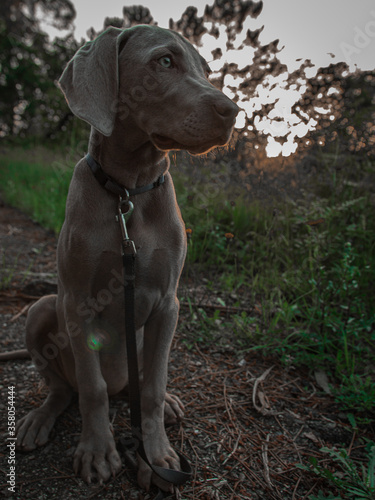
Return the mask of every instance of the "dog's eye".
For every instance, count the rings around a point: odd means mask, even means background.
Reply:
[[[158,60],[159,64],[165,68],[171,68],[173,65],[171,57],[167,56],[163,56]]]

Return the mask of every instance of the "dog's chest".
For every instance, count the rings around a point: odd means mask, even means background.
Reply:
[[[177,224],[165,224],[161,229],[160,224],[156,227],[149,224],[135,224],[129,225],[129,236],[134,242],[137,251],[135,259],[135,290],[137,326],[141,326],[142,321],[154,308],[159,306],[164,297],[169,297],[175,294],[185,257],[186,249],[186,241],[183,228],[176,220]],[[121,238],[120,229],[117,224],[108,231],[99,238],[103,245],[95,266],[95,274],[93,286],[94,295],[113,295],[113,299],[107,308],[108,315],[112,315],[116,309],[122,308],[124,275],[123,264],[121,253]],[[103,292],[103,288],[108,289],[110,293]]]

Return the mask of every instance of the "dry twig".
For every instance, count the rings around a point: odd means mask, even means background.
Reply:
[[[266,440],[262,445],[262,455],[264,470],[264,476],[267,483],[270,488],[273,488],[273,485],[271,481],[270,476],[268,461],[268,445],[270,437],[269,433],[266,438]]]
[[[22,308],[20,312],[19,312],[15,315],[14,315],[10,321],[13,322],[14,322],[20,317],[24,314],[26,314],[29,309],[30,308],[32,304],[30,303],[28,304]]]
[[[260,383],[264,381],[273,368],[274,366],[269,367],[262,375],[255,380],[253,390],[252,399],[253,405],[256,410],[263,415],[273,415],[274,413],[267,409],[268,404],[265,400],[264,394],[260,391],[258,391],[258,387]],[[261,404],[262,405],[257,405],[257,396]]]

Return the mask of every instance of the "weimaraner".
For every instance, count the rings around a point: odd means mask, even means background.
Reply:
[[[176,291],[186,252],[186,236],[169,169],[168,150],[186,150],[192,154],[201,154],[228,143],[239,108],[209,82],[207,64],[190,43],[177,33],[154,26],[140,25],[124,30],[111,27],[93,41],[86,43],[66,66],[59,83],[72,112],[92,126],[88,152],[114,182],[132,189],[153,183],[164,173],[164,182],[154,189],[131,196],[135,209],[126,226],[137,250],[135,297],[135,320],[140,363],[142,367],[142,418],[145,450],[151,463],[167,468],[180,470],[179,458],[169,443],[164,426],[165,420],[173,421],[183,416],[183,406],[178,397],[166,393],[168,356],[177,321],[179,306]],[[74,457],[74,471],[89,483],[94,478],[102,482],[119,472],[122,465],[110,426],[108,397],[122,391],[128,384],[127,357],[125,344],[124,309],[121,251],[121,232],[116,219],[118,197],[101,186],[84,157],[76,165],[67,200],[65,221],[58,241],[58,294],[44,297],[32,306],[27,316],[26,341],[28,350],[37,368],[49,386],[49,395],[41,407],[33,410],[17,423],[17,447],[26,451],[45,444],[56,419],[69,404],[73,393],[78,391],[83,430]],[[171,486],[157,478],[143,460],[139,458],[138,481],[142,488],[149,489],[152,482],[168,490]]]

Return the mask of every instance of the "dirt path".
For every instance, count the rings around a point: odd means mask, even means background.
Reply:
[[[293,368],[285,369],[276,360],[263,358],[259,354],[239,352],[228,335],[221,341],[191,346],[188,313],[183,309],[171,356],[169,389],[180,396],[186,407],[186,419],[178,426],[167,429],[173,444],[190,458],[194,471],[193,481],[182,487],[178,499],[236,499],[269,500],[278,499],[301,500],[308,497],[309,492],[328,491],[327,486],[314,476],[300,470],[295,464],[307,463],[309,455],[327,461],[326,456],[319,451],[322,446],[343,446],[360,455],[362,448],[344,415],[339,412],[331,397],[321,392],[309,375]],[[0,364],[1,383],[0,428],[2,433],[0,495],[14,499],[150,499],[155,497],[155,490],[146,495],[136,486],[134,470],[125,465],[119,476],[103,486],[95,484],[88,486],[72,473],[72,457],[79,438],[81,420],[76,402],[60,417],[47,445],[33,452],[16,455],[16,494],[9,492],[7,481],[9,450],[6,446],[7,398],[8,386],[15,386],[15,405],[18,418],[42,402],[47,392],[30,360],[24,360]],[[56,290],[55,237],[17,211],[0,203],[0,243],[1,281],[3,288],[0,292],[0,347],[2,351],[23,347],[25,309],[38,297]],[[117,398],[110,402],[110,413],[117,439],[129,433],[128,404]]]

